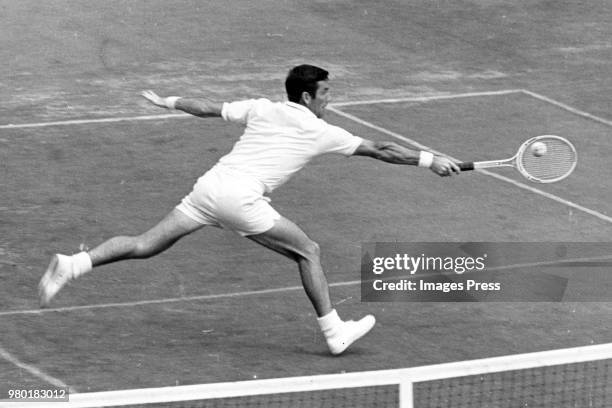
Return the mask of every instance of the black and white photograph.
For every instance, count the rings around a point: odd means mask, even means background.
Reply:
[[[303,408],[612,408],[612,165],[612,1],[529,0],[224,0],[0,0],[0,407]]]

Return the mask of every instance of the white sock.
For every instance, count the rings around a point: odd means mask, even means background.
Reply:
[[[328,339],[335,336],[339,331],[342,326],[343,322],[338,315],[336,310],[334,308],[331,312],[324,316],[316,319],[317,320],[322,331],[326,338]]]
[[[82,275],[89,272],[93,269],[91,258],[87,252],[84,251],[79,253],[72,256],[73,266],[73,278],[77,278]]]

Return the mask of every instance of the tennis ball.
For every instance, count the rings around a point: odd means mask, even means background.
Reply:
[[[533,155],[537,157],[540,157],[547,153],[547,149],[546,144],[542,142],[536,142],[531,145],[530,149]]]

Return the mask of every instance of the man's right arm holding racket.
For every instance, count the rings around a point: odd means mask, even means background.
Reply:
[[[451,160],[443,156],[436,156],[429,152],[412,150],[393,142],[364,140],[362,144],[358,147],[353,155],[366,156],[390,163],[396,164],[413,165],[430,168],[435,173],[441,176],[450,176],[454,173],[459,174],[461,169]]]

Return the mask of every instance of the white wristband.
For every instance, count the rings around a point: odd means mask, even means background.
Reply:
[[[169,96],[171,97],[166,97],[165,100],[166,107],[169,109],[175,109],[176,101],[181,98],[180,97],[174,96]]]
[[[419,167],[423,167],[430,168],[433,162],[434,156],[435,155],[430,152],[424,151],[421,151],[419,157],[418,165]]]

